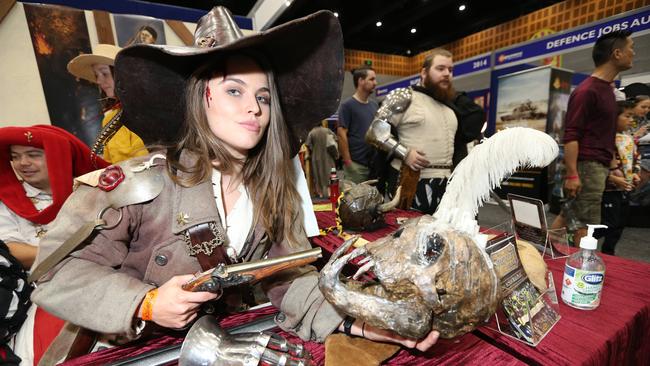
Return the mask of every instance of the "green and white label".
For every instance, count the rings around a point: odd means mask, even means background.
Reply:
[[[565,268],[561,295],[563,300],[568,303],[581,307],[598,306],[600,301],[600,297],[604,279],[604,271],[588,271],[577,269],[567,265]]]

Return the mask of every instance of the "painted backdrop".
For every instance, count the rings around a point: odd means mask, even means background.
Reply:
[[[100,129],[102,113],[99,101],[99,92],[95,85],[82,80],[76,80],[74,76],[68,73],[66,67],[69,61],[81,53],[91,53],[91,47],[84,12],[56,6],[36,5],[24,3],[24,8],[49,114],[52,125],[64,128],[75,135],[87,144],[91,145]],[[41,121],[33,121],[34,124],[44,123]]]

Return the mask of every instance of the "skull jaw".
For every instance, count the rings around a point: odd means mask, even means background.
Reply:
[[[477,299],[471,302],[477,306],[466,303],[458,309],[439,302],[430,303],[415,295],[408,297],[398,295],[380,284],[369,285],[350,280],[344,286],[355,296],[365,300],[367,305],[349,306],[345,309],[348,314],[362,320],[375,327],[392,331],[404,337],[416,339],[421,339],[425,337],[433,330],[439,331],[441,338],[452,339],[472,331],[484,323],[495,310],[491,304],[480,305]],[[399,298],[407,298],[410,300],[399,300]],[[349,311],[353,309],[357,311]]]
[[[431,328],[431,310],[421,299],[414,297],[404,300],[393,301],[385,297],[385,289],[379,284],[361,289],[358,283],[353,282],[347,283],[341,281],[340,274],[343,267],[350,259],[352,253],[344,255],[357,238],[352,238],[343,243],[333,254],[330,260],[322,269],[319,280],[319,287],[321,292],[330,303],[346,314],[362,320],[376,327],[393,331],[403,336],[418,339],[427,335]],[[361,247],[356,250],[362,252],[366,249]]]
[[[418,296],[400,296],[389,289],[385,288],[382,284],[376,284],[369,286],[351,281],[345,285],[352,291],[368,296],[369,301],[376,305],[371,307],[365,306],[358,317],[374,327],[392,331],[404,337],[418,339],[425,337],[432,329],[432,312],[430,306],[423,299]]]
[[[431,310],[418,301],[401,301],[392,304],[388,309],[393,309],[390,311],[375,311],[368,313],[360,314],[359,318],[371,325],[378,328],[392,331],[403,337],[415,339],[421,339],[427,336],[432,330],[432,315]]]
[[[461,336],[474,330],[479,326],[485,322],[477,316],[470,319],[460,319],[448,310],[447,312],[434,317],[431,327],[439,332],[441,338],[449,339]]]

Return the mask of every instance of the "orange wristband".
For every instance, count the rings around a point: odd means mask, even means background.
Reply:
[[[141,320],[148,321],[152,320],[153,312],[153,304],[158,293],[158,288],[148,291],[141,305],[142,313]]]

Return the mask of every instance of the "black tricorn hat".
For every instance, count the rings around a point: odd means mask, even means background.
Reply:
[[[195,70],[209,60],[240,52],[252,51],[261,53],[268,58],[274,74],[283,113],[291,134],[291,156],[295,155],[310,129],[335,112],[340,100],[344,75],[343,64],[344,60],[342,32],[337,18],[330,11],[320,11],[259,33],[244,36],[228,10],[218,5],[198,21],[194,37],[195,46],[174,46],[138,44],[124,49],[118,53],[115,61],[116,91],[123,108],[122,122],[147,144],[171,144],[179,139],[185,119],[185,90],[187,80]]]

